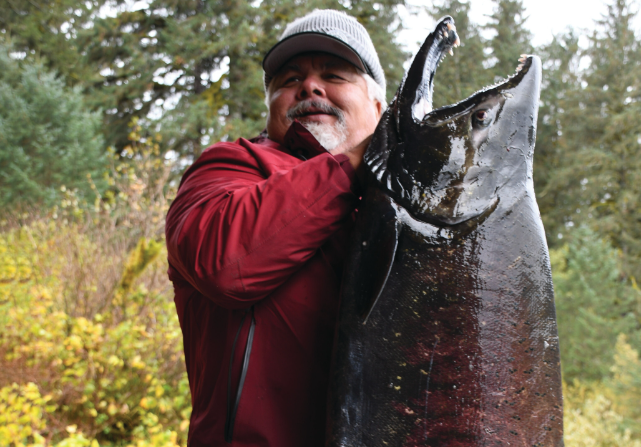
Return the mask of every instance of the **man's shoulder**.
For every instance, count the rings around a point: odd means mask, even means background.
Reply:
[[[216,160],[233,159],[249,161],[259,161],[263,162],[267,159],[280,160],[288,160],[293,161],[297,159],[292,156],[286,148],[262,135],[250,139],[240,138],[232,142],[224,141],[216,143],[208,147],[198,159],[196,163],[209,162]]]
[[[290,154],[283,146],[264,137],[259,136],[251,139],[240,138],[234,141],[222,141],[209,146],[187,170],[183,176],[181,184],[188,178],[198,173],[203,174],[217,172],[226,176],[233,172],[235,176],[245,173],[265,178],[280,170],[289,169],[302,162]]]

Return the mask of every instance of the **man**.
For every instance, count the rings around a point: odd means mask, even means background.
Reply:
[[[324,445],[326,394],[343,259],[359,193],[357,174],[361,169],[362,156],[384,108],[385,77],[374,48],[366,30],[353,18],[336,11],[322,9],[293,22],[263,60],[268,111],[266,133],[254,139],[218,143],[209,148],[184,175],[176,198],[168,214],[166,229],[170,276],[175,288],[175,301],[184,337],[184,347],[193,405],[189,435],[190,447],[231,445],[238,446],[302,447]]]

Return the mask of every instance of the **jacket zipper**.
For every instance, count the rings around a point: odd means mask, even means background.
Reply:
[[[232,346],[228,377],[227,396],[227,408],[224,437],[226,443],[232,443],[235,420],[248,368],[255,330],[254,305],[244,313],[242,318]],[[232,369],[236,345],[246,317],[248,313],[251,313],[251,322],[247,339],[240,379],[237,387],[235,402],[232,402]]]

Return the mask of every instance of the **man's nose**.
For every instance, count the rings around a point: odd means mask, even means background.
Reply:
[[[311,75],[313,76],[307,76],[301,83],[297,93],[297,99],[302,100],[308,99],[312,98],[316,96],[321,97],[325,97],[326,93],[324,84],[321,78],[317,76]]]

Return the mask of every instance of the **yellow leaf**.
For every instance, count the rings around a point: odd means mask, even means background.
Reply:
[[[162,386],[158,385],[155,388],[155,393],[156,397],[160,397],[164,394],[164,390]]]

